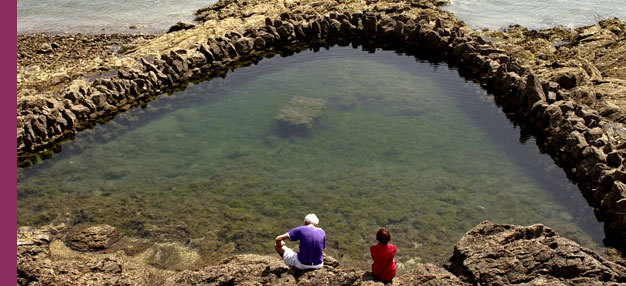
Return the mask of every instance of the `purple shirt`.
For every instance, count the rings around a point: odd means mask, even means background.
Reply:
[[[295,241],[300,240],[299,251],[297,257],[300,262],[307,265],[315,265],[323,263],[323,254],[322,252],[325,248],[325,232],[320,228],[316,228],[308,226],[300,226],[293,229],[288,232],[290,240]]]

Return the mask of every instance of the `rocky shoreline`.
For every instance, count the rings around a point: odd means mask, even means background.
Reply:
[[[596,25],[572,30],[557,28],[541,31],[529,31],[519,26],[505,31],[473,31],[453,15],[438,9],[439,1],[320,1],[284,1],[279,3],[222,1],[197,12],[197,20],[202,22],[194,27],[158,36],[70,36],[36,44],[36,36],[18,37],[18,61],[17,152],[20,166],[28,166],[39,157],[49,157],[59,150],[59,142],[71,137],[78,131],[90,127],[132,107],[141,105],[160,94],[182,88],[189,82],[223,76],[231,69],[252,64],[265,57],[277,54],[288,55],[303,49],[340,45],[361,46],[365,49],[384,48],[412,54],[426,54],[458,67],[461,75],[478,82],[490,92],[511,118],[536,134],[542,151],[549,153],[577,184],[600,220],[605,223],[606,244],[626,252],[626,127],[626,83],[626,22],[615,19],[603,21]],[[468,276],[469,268],[454,274],[463,276],[464,283],[481,283]],[[429,267],[415,271],[428,271]]]
[[[195,269],[176,271],[158,269],[142,260],[128,255],[127,249],[116,247],[120,236],[111,226],[98,225],[66,232],[56,232],[53,228],[47,227],[36,229],[25,227],[19,228],[17,241],[18,285],[248,285],[385,285],[374,280],[370,272],[352,268],[343,268],[333,257],[325,257],[325,266],[319,271],[300,272],[288,269],[277,255],[267,256],[249,254],[233,256]],[[419,264],[413,269],[395,278],[391,285],[622,285],[626,282],[626,266],[624,261],[613,262],[567,239],[561,237],[549,228],[538,224],[525,227],[521,226],[497,224],[485,221],[466,233],[456,245],[448,262],[443,265]]]

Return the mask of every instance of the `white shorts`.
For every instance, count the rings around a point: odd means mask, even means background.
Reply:
[[[315,265],[305,265],[300,262],[297,257],[297,253],[291,249],[285,246],[283,246],[284,251],[283,258],[284,261],[287,266],[294,267],[298,269],[318,269],[323,267],[323,261],[321,264]]]

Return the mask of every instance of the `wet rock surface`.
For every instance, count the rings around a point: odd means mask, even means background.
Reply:
[[[325,257],[325,265],[322,269],[313,271],[301,271],[287,268],[277,255],[267,256],[251,254],[233,256],[198,268],[174,272],[170,270],[159,270],[148,264],[138,263],[136,258],[121,251],[113,253],[84,253],[65,250],[55,245],[55,235],[50,234],[48,230],[25,227],[20,227],[17,236],[18,285],[119,285],[385,285],[375,280],[369,271],[342,267],[331,257]],[[500,224],[485,221],[466,233],[456,245],[452,256],[446,265],[421,264],[394,279],[392,285],[623,285],[626,281],[626,267],[610,261],[594,252],[558,235],[549,228],[542,225],[521,226]]]

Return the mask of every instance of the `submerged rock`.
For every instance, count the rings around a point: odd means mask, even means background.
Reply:
[[[280,126],[289,129],[294,129],[299,130],[312,128],[315,119],[321,115],[326,106],[326,100],[311,98],[300,96],[295,96],[286,104],[274,118],[277,120]]]

